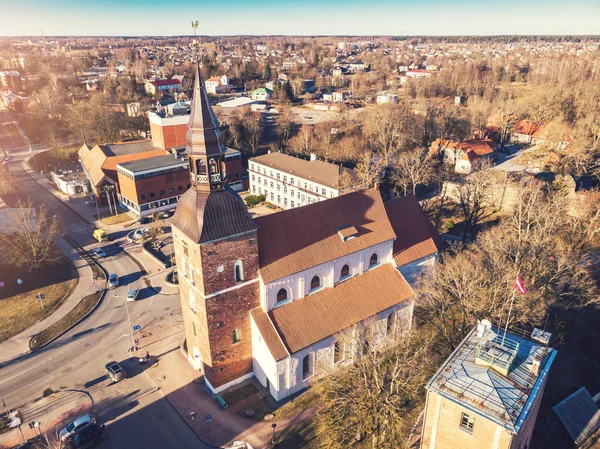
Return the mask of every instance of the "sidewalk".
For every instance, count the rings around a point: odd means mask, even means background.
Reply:
[[[177,320],[173,319],[173,324],[165,323],[162,328],[157,325],[149,326],[143,331],[152,333],[150,340],[142,341],[142,351],[149,351],[152,358],[156,357],[158,362],[156,366],[146,368],[145,372],[164,396],[202,440],[217,447],[225,446],[235,441],[243,441],[251,445],[254,449],[271,448],[272,423],[276,423],[278,433],[302,421],[314,417],[315,409],[309,409],[282,419],[275,418],[270,421],[260,421],[240,416],[235,412],[244,409],[244,405],[256,399],[255,394],[223,410],[205,385],[201,373],[193,370],[179,348],[181,341],[184,336],[180,314]],[[209,426],[205,419],[207,415],[211,415],[212,419]],[[195,413],[194,419],[189,418],[191,411]]]
[[[21,432],[17,427],[4,434],[0,435],[0,447],[12,447],[17,445],[28,439],[35,437],[38,433],[37,429],[30,429],[28,425],[31,422],[41,422],[41,428],[42,432],[52,431],[49,434],[54,435],[53,429],[60,430],[59,426],[73,418],[91,412],[93,401],[90,395],[82,391],[70,390],[55,393],[36,402],[31,403],[22,408],[22,419]]]
[[[56,311],[46,318],[27,329],[19,334],[4,342],[0,343],[0,363],[4,363],[30,353],[29,342],[32,337],[56,322],[72,310],[80,301],[84,297],[96,291],[96,286],[91,284],[92,270],[87,261],[83,260],[74,248],[61,237],[56,237],[54,241],[64,254],[68,257],[78,270],[79,282],[71,294]],[[101,285],[98,285],[99,288],[105,288]]]

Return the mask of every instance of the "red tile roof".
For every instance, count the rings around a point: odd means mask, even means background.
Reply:
[[[270,320],[290,353],[294,353],[343,330],[395,305],[413,298],[414,292],[396,268],[388,263],[356,276],[331,288],[326,288],[308,296],[268,311]],[[281,349],[269,346],[271,353],[282,354]],[[256,308],[253,312],[253,318],[265,312],[258,313]],[[272,342],[271,336],[268,341],[264,334],[265,342]]]
[[[424,257],[427,257],[440,251],[443,245],[442,239],[436,231],[416,199],[412,194],[404,197],[398,198],[384,203],[388,217],[397,237],[394,243],[393,250],[394,260],[398,266],[402,266]]]
[[[283,344],[283,343],[272,323],[270,317],[263,311],[261,307],[259,307],[250,311],[250,315],[257,327],[269,350],[275,361],[279,361],[289,355],[289,353]]]
[[[512,126],[511,133],[528,135],[532,135],[543,125],[541,122],[537,122],[530,120],[520,120]]]
[[[305,206],[254,219],[258,227],[260,274],[265,284],[270,282],[392,239],[396,237],[388,219],[380,193],[374,189],[355,192]],[[338,230],[346,226],[354,226],[358,232],[357,237],[344,241],[339,237]]]

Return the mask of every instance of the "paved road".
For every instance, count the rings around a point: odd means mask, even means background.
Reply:
[[[12,409],[20,407],[41,397],[45,389],[77,389],[89,392],[94,400],[94,409],[100,423],[107,423],[107,439],[98,447],[109,448],[201,448],[206,447],[140,369],[136,361],[129,358],[128,349],[131,345],[127,309],[133,324],[139,324],[143,328],[156,320],[167,319],[170,312],[180,313],[180,297],[156,294],[145,286],[140,268],[123,250],[125,243],[122,239],[107,245],[107,257],[100,261],[107,271],[120,275],[121,285],[108,293],[99,308],[81,324],[42,350],[0,368],[0,389],[8,406]],[[65,225],[65,231],[84,247],[92,241],[93,227],[30,178],[21,167],[21,162],[28,154],[27,150],[11,149],[12,159],[8,166],[19,189],[36,203],[43,203],[51,214],[59,214]],[[114,385],[105,378],[104,364],[112,360],[123,362],[130,378]],[[142,289],[138,301],[125,305],[126,292],[133,287]],[[82,278],[79,282],[92,282]]]

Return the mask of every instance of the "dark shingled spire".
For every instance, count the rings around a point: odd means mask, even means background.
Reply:
[[[196,76],[193,97],[193,103],[186,136],[186,147],[187,153],[191,155],[210,156],[218,156],[225,153],[226,149],[220,128],[209,101],[204,81],[201,74],[199,63],[196,67]]]
[[[255,230],[257,226],[250,216],[244,203],[239,196],[227,186],[224,154],[226,150],[217,120],[212,110],[198,64],[194,89],[193,106],[186,135],[189,160],[190,179],[192,187],[180,197],[175,213],[171,220],[171,224],[196,243],[204,243]]]

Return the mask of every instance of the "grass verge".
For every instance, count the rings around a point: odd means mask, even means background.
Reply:
[[[123,223],[134,220],[131,216],[126,213],[119,213],[119,214],[111,216],[106,217],[101,219],[102,224],[107,225],[113,225]]]
[[[66,315],[55,323],[36,335],[30,340],[29,345],[32,351],[44,346],[70,328],[91,312],[97,305],[104,291],[102,290],[84,297],[79,304]]]
[[[78,279],[71,279],[44,287],[19,294],[0,300],[0,342],[4,341],[19,333],[50,315],[58,308],[71,293],[78,283]],[[43,293],[46,297],[43,301],[44,309],[42,309],[40,304],[36,297],[39,293]]]

